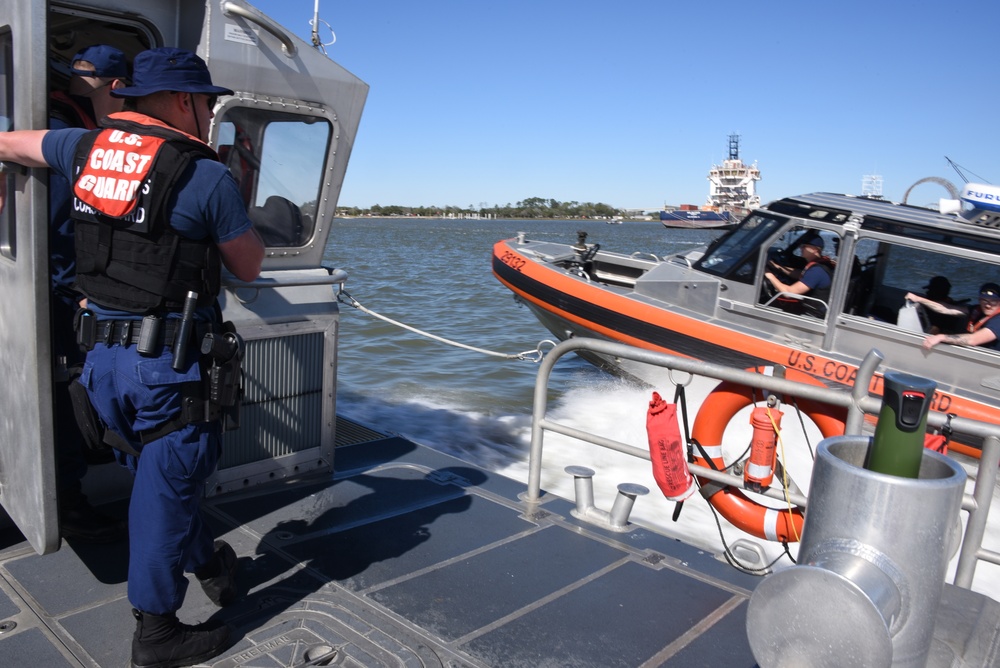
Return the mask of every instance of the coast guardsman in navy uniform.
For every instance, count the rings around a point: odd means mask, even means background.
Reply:
[[[168,47],[141,52],[133,63],[133,85],[113,92],[130,100],[132,110],[110,115],[105,129],[0,132],[0,159],[35,167],[48,166],[74,183],[73,217],[76,221],[77,287],[88,299],[88,308],[78,313],[78,341],[89,350],[80,380],[122,463],[136,475],[129,510],[130,556],[127,591],[137,625],[132,640],[132,665],[140,668],[189,665],[215,657],[230,644],[228,626],[183,625],[177,618],[188,585],[184,573],[193,571],[210,599],[223,606],[236,596],[236,554],[229,545],[214,539],[199,510],[203,485],[217,465],[221,442],[220,410],[204,396],[227,396],[226,388],[206,388],[208,360],[199,356],[203,340],[239,343],[236,334],[223,331],[216,302],[222,264],[240,280],[252,280],[258,276],[265,248],[248,218],[235,181],[206,143],[216,97],[233,91],[213,85],[205,62],[192,53]],[[236,345],[220,345],[220,357],[236,358]],[[211,377],[240,377],[238,372]]]
[[[65,538],[94,543],[113,542],[125,538],[125,523],[104,515],[92,508],[82,490],[82,481],[90,461],[107,462],[108,448],[102,444],[93,444],[87,449],[75,417],[70,382],[83,366],[84,356],[76,342],[73,327],[74,315],[80,306],[81,296],[74,288],[75,270],[74,222],[71,218],[71,183],[56,172],[49,174],[49,262],[52,291],[51,307],[53,349],[56,365],[53,389],[58,502],[60,534]],[[49,129],[78,128],[97,129],[99,119],[122,110],[124,99],[112,97],[111,91],[127,86],[128,70],[125,53],[109,45],[95,44],[80,50],[69,62],[69,83],[66,91],[57,90],[50,93]]]

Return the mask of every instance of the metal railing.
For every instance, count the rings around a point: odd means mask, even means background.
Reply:
[[[877,415],[882,405],[881,399],[869,396],[867,390],[874,373],[884,356],[876,350],[871,350],[860,365],[855,382],[850,392],[801,383],[782,378],[637,348],[612,342],[585,338],[573,338],[558,344],[541,360],[534,391],[528,484],[525,502],[538,503],[541,495],[543,435],[546,430],[565,435],[641,459],[650,460],[650,451],[549,420],[546,416],[549,379],[554,366],[565,354],[580,350],[657,366],[665,369],[732,382],[777,394],[786,394],[847,409],[845,434],[860,434],[866,415]],[[973,493],[964,495],[962,509],[969,512],[953,584],[970,589],[978,559],[1000,565],[1000,553],[982,548],[982,544],[1000,462],[1000,425],[957,417],[949,420],[953,433],[983,439],[982,453]],[[744,478],[690,463],[688,467],[694,476],[742,489]],[[772,488],[763,494],[806,508],[808,497]],[[948,415],[930,411],[927,425],[940,428],[949,422]]]

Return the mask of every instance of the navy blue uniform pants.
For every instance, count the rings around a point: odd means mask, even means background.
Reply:
[[[68,503],[77,502],[81,489],[81,480],[87,472],[87,464],[84,454],[84,444],[70,396],[68,382],[57,380],[54,384],[54,425],[57,467],[57,490]],[[53,352],[54,358],[65,357],[67,367],[83,363],[84,356],[76,342],[76,336],[73,325],[74,314],[79,307],[73,300],[53,291],[51,306],[52,314]]]
[[[137,433],[155,428],[181,414],[181,383],[198,380],[201,375],[196,361],[180,373],[171,368],[172,356],[168,348],[157,358],[143,357],[132,347],[98,345],[88,354],[81,378],[97,413],[107,426],[127,440],[141,454],[139,458],[118,453],[120,463],[128,467],[135,477],[129,510],[129,546],[128,599],[136,609],[158,616],[177,611],[181,607],[188,582],[184,574],[207,564],[212,559],[213,537],[200,512],[200,504],[204,485],[217,466],[221,443],[221,430],[218,422],[191,424],[142,446]]]

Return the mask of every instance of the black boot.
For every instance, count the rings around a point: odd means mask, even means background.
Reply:
[[[216,540],[213,546],[215,551],[211,562],[195,573],[204,591],[211,601],[220,607],[225,606],[235,600],[237,593],[236,574],[238,558],[232,547],[224,541]]]
[[[138,620],[132,643],[131,664],[133,668],[176,668],[201,663],[219,654],[229,644],[230,630],[228,626],[203,624],[192,626],[180,623],[174,613],[162,616],[146,613],[133,609],[133,616]]]

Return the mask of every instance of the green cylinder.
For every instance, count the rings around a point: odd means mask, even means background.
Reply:
[[[887,372],[884,377],[883,403],[865,467],[875,472],[918,479],[923,451],[928,411],[936,386],[934,381],[924,378],[896,372]]]

